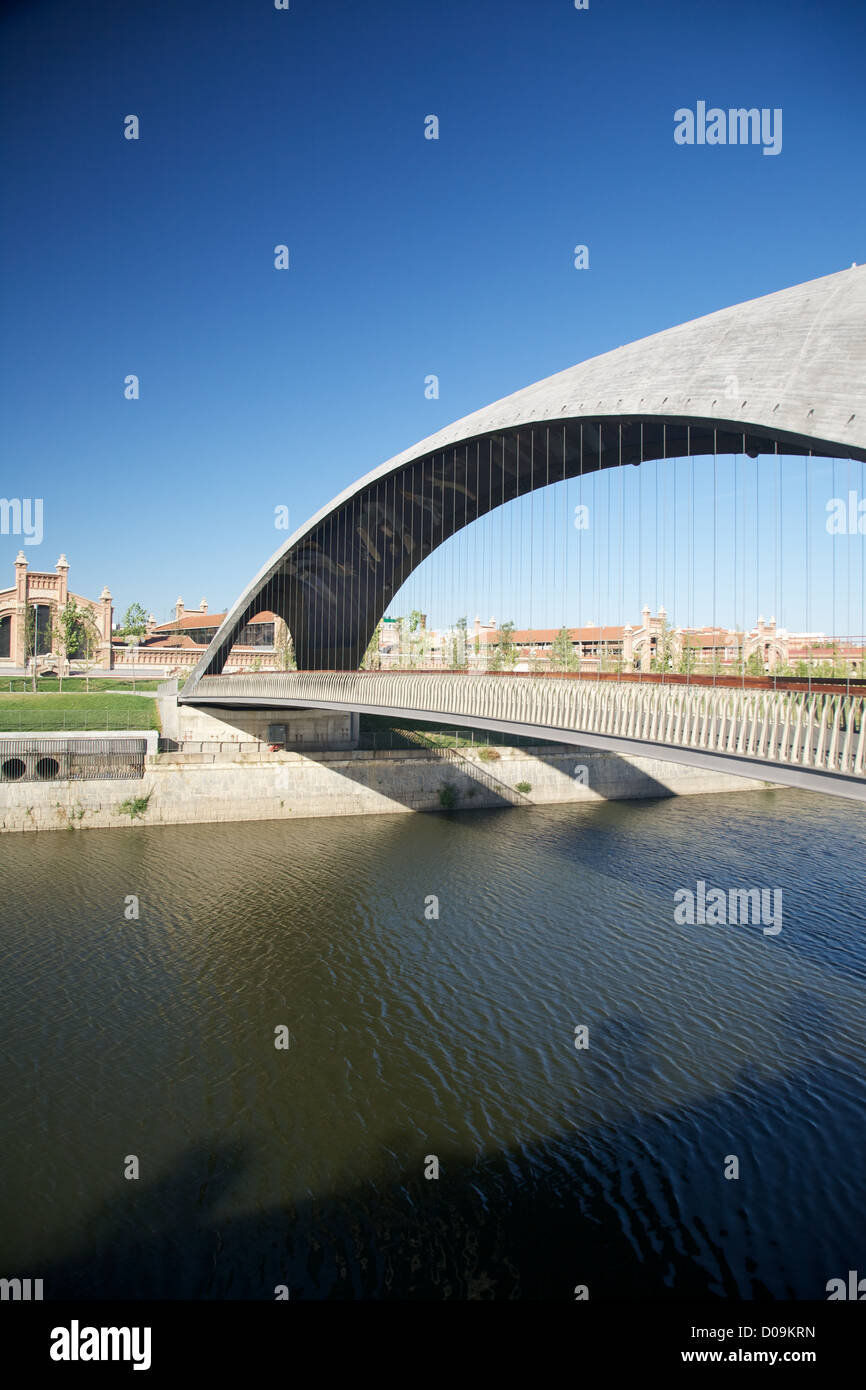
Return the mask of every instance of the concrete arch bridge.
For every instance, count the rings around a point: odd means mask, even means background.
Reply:
[[[752,460],[763,454],[866,462],[866,267],[854,267],[683,324],[572,367],[469,415],[384,464],[348,488],[295,532],[245,588],[190,676],[180,700],[194,706],[344,708],[463,723],[591,746],[655,752],[674,761],[699,761],[754,777],[757,762],[766,767],[768,780],[860,797],[865,784],[862,695],[658,687],[461,674],[361,673],[357,670],[379,620],[417,567],[451,536],[511,500],[570,478],[650,461],[731,453]],[[243,626],[262,611],[269,611],[292,639],[297,672],[225,675],[226,661]]]

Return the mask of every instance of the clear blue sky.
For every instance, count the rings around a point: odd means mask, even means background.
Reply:
[[[293,0],[287,13],[268,0],[32,0],[4,5],[2,28],[3,495],[44,498],[44,542],[27,553],[36,568],[68,553],[73,588],[93,596],[108,582],[120,612],[134,599],[165,620],[179,592],[191,607],[205,594],[213,611],[228,605],[279,543],[273,508],[286,503],[295,526],[356,477],[464,413],[582,359],[695,316],[866,260],[864,7],[843,3],[593,0],[583,13],[568,0],[367,0]],[[673,141],[673,110],[705,99],[710,105],[784,108],[782,154],[764,157],[759,148],[679,148]],[[8,583],[20,538],[0,535],[0,584]],[[290,245],[291,270],[273,269],[275,244]],[[584,599],[568,621],[608,617]],[[573,269],[575,244],[590,246],[590,270]],[[141,400],[123,399],[126,374],[140,376]],[[141,139],[123,139],[123,117],[140,117]],[[440,118],[440,140],[424,140],[424,117]],[[440,399],[425,400],[424,377],[439,375]]]

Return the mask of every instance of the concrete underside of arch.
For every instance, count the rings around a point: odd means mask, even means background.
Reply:
[[[856,267],[716,312],[596,357],[536,383],[458,421],[380,466],[341,493],[291,536],[244,590],[190,677],[181,700],[191,700],[201,677],[221,671],[242,626],[260,611],[273,611],[292,634],[298,669],[357,670],[379,618],[416,567],[453,534],[504,503],[555,482],[604,469],[658,459],[726,453],[809,455],[866,461],[866,267]]]
[[[536,740],[540,743],[555,743],[639,757],[648,757],[754,780],[762,780],[774,786],[806,790],[866,803],[866,780],[816,769],[800,768],[763,760],[669,745],[663,743],[587,733],[540,725],[531,725],[482,717],[456,719],[446,713],[420,709],[311,699],[293,700],[285,698],[274,699],[252,696],[228,700],[224,697],[202,697],[184,702],[203,710],[247,710],[314,709],[371,714],[406,721],[478,729]]]

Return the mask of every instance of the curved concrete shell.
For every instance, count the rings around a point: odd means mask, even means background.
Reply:
[[[258,611],[273,610],[292,632],[298,669],[356,670],[377,623],[397,591],[421,561],[458,530],[503,503],[547,484],[601,469],[655,459],[732,452],[802,454],[866,460],[866,267],[854,267],[691,321],[573,366],[461,419],[380,466],[332,500],[284,543],[238,599],[187,683],[183,698],[190,699],[201,676],[220,672],[239,631]]]

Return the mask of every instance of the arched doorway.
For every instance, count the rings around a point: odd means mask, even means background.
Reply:
[[[50,604],[32,604],[32,610],[35,616],[35,624],[33,645],[34,649],[33,654],[38,657],[48,654],[51,650],[52,644],[52,632],[51,609]]]

